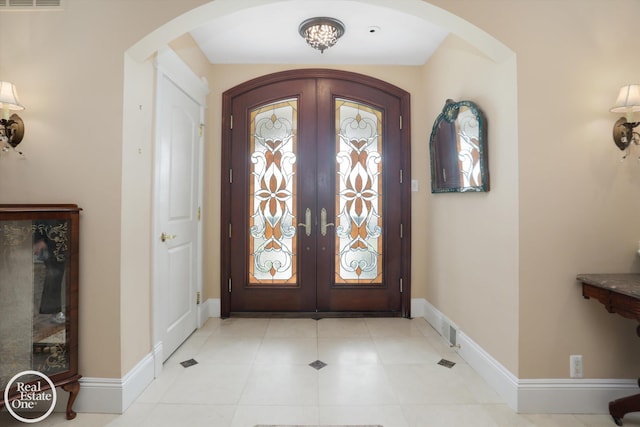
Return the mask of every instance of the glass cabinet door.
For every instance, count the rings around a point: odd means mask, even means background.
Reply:
[[[36,370],[50,376],[70,369],[67,347],[67,298],[69,261],[70,223],[68,219],[0,221],[0,311],[1,315],[0,328],[0,388],[4,388],[11,377],[17,373],[27,370]]]
[[[78,369],[78,330],[79,214],[81,209],[76,205],[0,205],[0,410],[6,409],[12,411],[12,415],[19,416],[18,411],[29,412],[28,422],[37,422],[40,406],[30,407],[33,402],[47,399],[23,397],[25,386],[40,389],[41,380],[47,379],[48,384],[43,393],[51,387],[60,387],[69,393],[66,411],[68,420],[77,416],[72,407],[80,389]]]

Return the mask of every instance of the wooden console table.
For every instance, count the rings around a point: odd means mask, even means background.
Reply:
[[[585,299],[594,298],[603,304],[609,313],[615,313],[626,318],[640,321],[640,274],[582,274],[577,276],[577,280],[582,283],[582,292]],[[609,411],[617,425],[622,426],[622,419],[627,413],[640,411],[640,393],[609,402]],[[635,331],[640,338],[640,324]],[[637,383],[640,387],[640,378]]]

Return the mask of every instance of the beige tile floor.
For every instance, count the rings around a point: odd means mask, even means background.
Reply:
[[[485,427],[577,427],[616,426],[608,415],[515,414],[422,318],[408,319],[251,319],[232,318],[227,320],[211,319],[190,337],[165,364],[162,373],[123,415],[80,413],[75,420],[66,421],[63,414],[55,413],[37,426],[100,427],[170,427],[179,426],[200,427],[252,427],[258,424],[326,425],[349,424],[380,424],[386,427]],[[0,426],[15,427],[23,425],[4,411],[0,414]],[[626,427],[640,426],[640,414],[629,414],[623,420]],[[307,365],[317,359],[328,365],[319,371]],[[443,358],[457,363],[451,369],[436,364]],[[185,369],[179,362],[194,358],[199,363]]]

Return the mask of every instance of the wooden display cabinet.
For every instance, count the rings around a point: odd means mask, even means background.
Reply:
[[[0,391],[0,410],[14,402],[10,409],[18,405],[20,394],[10,379],[26,371],[35,371],[48,377],[54,385],[70,393],[66,408],[67,419],[73,419],[76,415],[72,408],[80,388],[78,369],[78,313],[79,219],[80,208],[76,205],[0,205]],[[25,376],[22,384],[36,384],[36,375],[31,377]],[[13,386],[7,392],[7,385]]]

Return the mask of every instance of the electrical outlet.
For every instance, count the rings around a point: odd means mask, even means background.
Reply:
[[[583,362],[582,355],[570,355],[570,378],[583,378]]]

